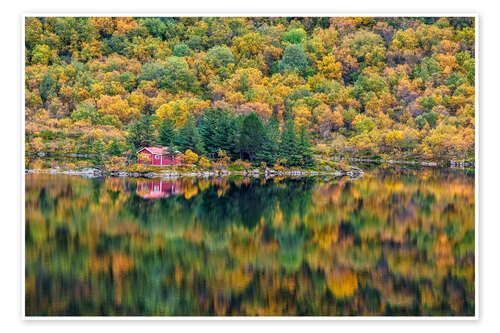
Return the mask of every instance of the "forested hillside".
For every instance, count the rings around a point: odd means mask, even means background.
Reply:
[[[474,18],[370,18],[366,17],[336,18],[215,18],[209,18],[51,17],[41,18],[27,17],[25,24],[25,62],[26,152],[91,153],[122,156],[142,145],[173,145],[183,153],[188,149],[211,160],[223,151],[231,158],[293,166],[311,166],[317,157],[346,156],[430,160],[467,159],[473,157],[475,118],[475,39]]]

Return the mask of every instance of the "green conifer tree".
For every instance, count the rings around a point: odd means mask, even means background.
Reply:
[[[122,148],[120,144],[117,140],[112,140],[108,150],[109,155],[114,156],[120,156],[122,153]]]
[[[140,120],[132,124],[129,129],[129,134],[127,138],[128,143],[135,149],[154,145],[155,139],[153,132],[152,125],[152,117],[146,114],[141,117]]]
[[[174,143],[180,151],[186,151],[188,148],[199,155],[200,155],[205,153],[202,140],[195,123],[195,121],[192,115],[189,115],[183,127],[179,129],[174,139]]]
[[[262,148],[262,144],[264,135],[264,127],[260,119],[254,111],[247,116],[243,120],[240,132],[239,140],[241,152],[244,158],[248,158],[251,162],[255,161],[257,153]]]
[[[169,118],[165,118],[162,122],[158,131],[158,136],[157,140],[160,145],[169,147],[172,146],[175,136],[175,130],[173,121]]]
[[[300,130],[299,137],[298,150],[298,154],[300,157],[300,165],[305,168],[310,168],[314,166],[313,153],[311,147],[311,143],[310,136],[303,125]]]
[[[102,140],[98,139],[93,143],[92,148],[92,159],[91,157],[92,166],[97,167],[101,167],[104,163],[104,144]]]
[[[261,162],[265,162],[266,164],[271,165],[275,163],[278,157],[279,151],[279,123],[275,117],[271,117],[264,127],[264,133],[263,137],[262,148],[257,152],[256,156],[257,160]]]
[[[228,111],[220,109],[209,109],[205,111],[200,119],[198,128],[203,141],[205,151],[206,151],[209,157],[215,157],[219,150],[229,151],[233,151],[233,140],[235,129],[233,120]]]
[[[285,122],[282,133],[281,137],[280,150],[280,157],[286,161],[285,164],[288,166],[298,166],[300,163],[301,157],[298,153],[299,140],[296,133],[294,123],[291,118]]]

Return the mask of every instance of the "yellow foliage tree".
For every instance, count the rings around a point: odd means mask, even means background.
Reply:
[[[204,156],[203,156],[199,159],[198,163],[200,167],[206,169],[210,168],[211,164],[209,160]]]
[[[337,80],[341,78],[342,72],[342,65],[340,62],[336,61],[335,55],[333,54],[328,54],[322,58],[322,60],[317,62],[318,70],[321,73],[327,78],[329,79],[333,79]]]
[[[179,128],[184,126],[188,115],[191,114],[194,116],[198,116],[202,110],[208,108],[211,102],[207,101],[194,98],[183,98],[178,100],[173,100],[167,103],[162,105],[156,110],[155,115],[156,120],[158,124],[162,122],[165,118],[171,119],[174,123],[175,128]]]
[[[184,159],[187,164],[194,164],[198,161],[199,157],[197,154],[189,149],[187,149],[184,154]]]

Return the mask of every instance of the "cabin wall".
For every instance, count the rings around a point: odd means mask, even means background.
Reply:
[[[157,159],[155,158],[155,154],[150,153],[148,150],[141,150],[137,155],[137,163],[139,164],[143,164],[160,166],[179,165],[181,164],[179,158],[179,156],[165,155],[157,155],[160,157]],[[150,157],[147,159],[141,159],[139,156],[143,154],[147,155]]]
[[[163,155],[162,164],[163,165],[178,165],[180,164],[177,156],[165,155]]]
[[[153,159],[152,155],[149,151],[145,150],[141,150],[137,155],[137,163],[140,164],[144,164],[151,165],[152,163],[152,159]],[[149,160],[139,158],[141,154],[147,155],[149,156]]]
[[[161,165],[161,161],[162,155],[152,155],[152,165],[156,165],[160,166]],[[159,158],[156,158],[157,157]]]

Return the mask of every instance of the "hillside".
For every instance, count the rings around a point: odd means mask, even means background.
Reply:
[[[309,167],[319,158],[327,159],[333,156],[359,156],[420,160],[471,159],[474,153],[475,105],[475,39],[474,18],[278,18],[192,18],[27,17],[26,21],[25,83],[26,153],[47,152],[66,154],[86,153],[118,157],[143,145],[174,145],[182,152],[190,150],[211,160],[224,151],[229,158],[261,163]]]

